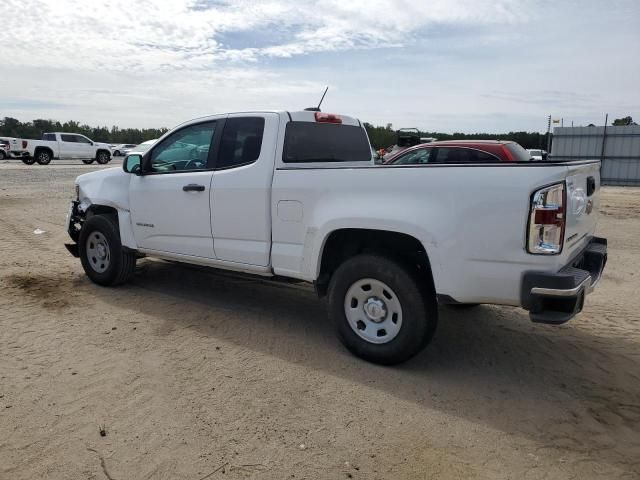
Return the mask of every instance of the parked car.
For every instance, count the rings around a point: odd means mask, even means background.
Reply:
[[[129,154],[121,167],[79,175],[65,226],[73,242],[65,247],[80,259],[86,275],[98,285],[110,286],[124,283],[132,277],[138,257],[147,256],[270,277],[312,282],[320,296],[326,295],[329,316],[342,342],[355,354],[374,362],[392,364],[408,359],[428,343],[436,330],[439,302],[454,304],[499,304],[520,306],[528,310],[532,321],[555,324],[566,322],[582,310],[585,297],[597,285],[607,257],[606,239],[594,237],[599,205],[600,161],[544,163],[506,161],[472,165],[456,164],[426,166],[374,166],[367,134],[360,121],[348,116],[308,111],[286,112],[260,112],[209,116],[186,122],[164,135],[143,154]],[[508,143],[495,143],[515,157],[519,150]],[[438,148],[471,149],[468,144]]]
[[[107,164],[111,159],[111,150],[109,144],[95,142],[83,135],[64,132],[57,132],[53,133],[44,133],[41,140],[22,140],[24,148],[27,152],[30,163],[33,163],[33,159],[43,166],[50,163],[52,159],[81,159],[83,163],[90,164],[96,161],[100,164]]]
[[[516,142],[492,140],[462,140],[458,141],[440,141],[419,145],[405,150],[385,160],[384,164],[403,165],[409,165],[433,163],[455,163],[459,164],[470,163],[519,162],[530,161],[531,158],[527,151]]]
[[[120,145],[111,146],[112,148],[112,154],[113,156],[117,156],[126,155],[125,151],[128,151],[132,149],[137,146],[134,144],[118,144]]]
[[[0,144],[4,144],[8,146],[8,148],[3,150],[4,158],[22,158],[29,154],[25,151],[26,142],[21,139],[16,138],[12,137],[2,137],[0,140]]]
[[[10,144],[8,140],[6,142],[4,139],[0,139],[0,160],[3,160],[10,157]]]
[[[547,159],[547,152],[543,150],[539,149],[528,149],[527,151],[531,157],[532,160],[538,161],[542,161]]]
[[[156,142],[157,142],[157,139],[152,139],[147,141],[143,142],[127,153],[128,154],[134,153],[138,153],[141,154],[145,152]]]

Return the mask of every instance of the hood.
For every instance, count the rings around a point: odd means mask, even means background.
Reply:
[[[110,206],[122,210],[129,210],[129,185],[131,174],[126,173],[119,167],[103,169],[81,175],[76,178],[75,184],[79,186],[79,198],[81,207],[84,211],[91,205],[99,205]]]

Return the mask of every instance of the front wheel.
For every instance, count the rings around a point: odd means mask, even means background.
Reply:
[[[110,157],[108,153],[104,151],[99,151],[96,156],[96,160],[98,164],[103,165],[107,164],[110,160]]]
[[[94,159],[83,159],[82,161],[83,163],[88,165],[93,163],[94,161]]]
[[[136,256],[134,252],[126,251],[121,244],[117,221],[108,216],[100,215],[94,215],[85,222],[80,233],[78,244],[80,257],[83,268],[88,277],[95,283],[105,286],[115,286],[126,282],[131,278],[135,270]]]
[[[376,255],[359,255],[344,262],[331,277],[328,293],[329,315],[343,344],[354,354],[371,362],[389,365],[403,362],[418,353],[431,339],[436,329],[438,312],[434,289],[430,282],[422,281],[410,269],[391,259]]]
[[[39,165],[46,165],[50,163],[51,161],[51,155],[48,151],[44,150],[40,150],[36,155],[36,160]]]

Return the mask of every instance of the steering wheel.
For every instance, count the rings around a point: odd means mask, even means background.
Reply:
[[[152,163],[152,168],[155,170],[160,171],[175,170],[175,165],[169,162],[168,162],[161,160],[154,160]]]
[[[184,169],[201,169],[205,167],[205,163],[200,156],[200,152],[198,147],[193,147],[189,152],[189,157],[184,166]]]
[[[200,169],[204,168],[204,163],[198,159],[190,159],[192,160],[187,160],[183,168],[184,170],[195,169]]]

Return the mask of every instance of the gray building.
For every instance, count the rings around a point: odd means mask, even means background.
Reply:
[[[640,185],[640,125],[633,126],[563,127],[554,128],[551,153],[553,159],[563,160],[602,159],[601,176],[601,183],[608,185]]]

